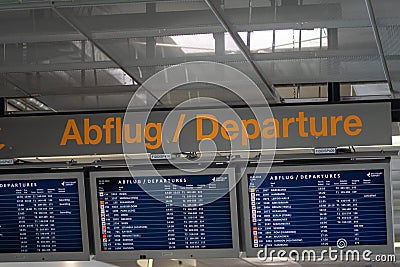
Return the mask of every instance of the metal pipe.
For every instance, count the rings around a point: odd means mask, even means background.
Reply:
[[[33,109],[27,105],[16,99],[8,99],[8,102],[13,106],[21,111],[32,111]]]
[[[134,2],[131,0],[98,0],[94,1],[90,0],[84,0],[80,1],[55,1],[33,2],[28,2],[24,1],[24,2],[20,1],[20,3],[0,4],[0,11],[15,10],[38,9],[45,9],[54,7],[71,8],[75,7],[98,6],[102,6],[122,4],[143,3],[148,3],[148,0],[135,0]]]
[[[39,110],[48,111],[53,110],[51,111],[55,111],[56,110],[52,109],[40,101],[34,98],[24,98],[23,101],[30,105]]]
[[[205,1],[215,16],[222,25],[226,31],[230,34],[235,43],[238,47],[243,55],[250,64],[257,75],[266,86],[273,99],[279,102],[280,98],[278,94],[271,84],[266,79],[259,68],[253,60],[251,56],[250,50],[243,41],[237,32],[233,28],[230,24],[223,16],[220,10],[214,4],[211,0],[205,0]]]

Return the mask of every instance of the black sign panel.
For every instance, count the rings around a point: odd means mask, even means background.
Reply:
[[[391,110],[390,103],[357,103],[355,104],[342,104],[291,106],[277,106],[271,108],[272,114],[265,114],[265,108],[234,108],[235,117],[224,109],[175,110],[167,123],[166,118],[171,115],[169,111],[152,111],[147,119],[147,112],[132,111],[128,119],[124,120],[125,113],[83,114],[13,117],[0,117],[0,159],[28,157],[117,154],[164,153],[197,152],[202,141],[215,141],[217,150],[224,151],[230,150],[267,149],[280,148],[296,148],[333,147],[355,145],[391,145]],[[210,145],[212,152],[215,148]]]

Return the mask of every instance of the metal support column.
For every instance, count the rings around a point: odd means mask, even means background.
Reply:
[[[335,102],[339,102],[340,100],[340,83],[338,82],[328,82],[328,102],[332,103]],[[329,28],[328,31],[328,50],[331,50],[338,49],[338,29],[336,28]],[[334,71],[338,68],[335,68],[337,67],[330,64],[337,64],[333,62],[335,61],[329,63],[328,68],[331,68],[330,72],[334,74]]]
[[[395,96],[396,92],[394,90],[387,63],[384,53],[383,47],[378,28],[374,11],[370,0],[365,0],[366,5],[368,13],[372,27],[379,54],[383,68],[386,80],[387,80],[389,87],[392,96]]]
[[[218,56],[224,56],[225,54],[225,37],[224,33],[214,33],[213,36],[214,36],[215,44],[215,54]]]
[[[156,42],[155,37],[146,37],[146,58],[150,58],[152,59],[156,57]],[[156,4],[154,3],[147,3],[146,6],[146,14],[151,15],[155,15],[156,11]]]
[[[327,31],[328,44],[328,48],[329,50],[334,49],[338,49],[338,29],[336,28],[328,28]]]
[[[338,82],[329,82],[328,85],[328,102],[332,103],[335,102],[339,102],[340,100],[340,83]]]
[[[7,102],[6,98],[2,97],[0,99],[0,117],[4,116],[5,114],[6,116],[7,110]]]
[[[156,38],[154,37],[146,37],[146,59],[152,59],[156,58]],[[156,3],[147,3],[146,6],[146,14],[155,16],[156,12]],[[156,73],[156,67],[154,66],[150,66],[145,68],[145,77],[149,77]]]
[[[156,55],[156,41],[154,37],[147,37],[146,40],[146,58],[150,59],[154,59]]]

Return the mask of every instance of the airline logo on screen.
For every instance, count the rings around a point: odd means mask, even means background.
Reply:
[[[185,121],[194,120],[195,134],[194,138],[198,141],[222,138],[229,141],[237,139],[243,147],[248,146],[250,140],[261,138],[270,139],[274,138],[309,137],[336,137],[338,133],[353,137],[359,136],[363,129],[363,123],[360,117],[352,114],[347,116],[340,115],[334,116],[306,116],[304,112],[299,112],[292,117],[272,118],[266,118],[260,121],[253,118],[240,120],[229,119],[221,122],[215,115],[205,113],[197,114],[193,117],[184,113],[180,114],[178,121],[173,134],[173,138],[167,142],[178,142]],[[122,117],[108,117],[100,124],[95,123],[88,118],[83,118],[83,120],[73,119],[68,119],[61,137],[59,145],[64,146],[69,144],[86,145],[97,145],[101,143],[110,144],[132,144],[144,142],[147,149],[159,149],[162,143],[162,136],[163,122],[139,122],[123,123]]]
[[[75,186],[76,185],[76,181],[62,181],[61,184],[63,187]]]
[[[367,175],[367,177],[371,178],[380,177],[383,175],[383,172],[368,172]]]

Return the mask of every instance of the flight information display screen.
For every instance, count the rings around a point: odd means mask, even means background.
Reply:
[[[229,186],[229,174],[206,175],[196,175],[152,177],[128,177],[100,178],[96,179],[101,241],[101,251],[107,251],[160,250],[191,249],[212,249],[233,248]],[[154,198],[145,192],[139,184],[156,184],[159,189],[156,193],[161,197]],[[206,203],[205,195],[211,193],[222,194],[222,197],[210,203]],[[177,202],[183,205],[173,205]]]
[[[339,243],[349,245],[387,245],[387,236],[385,194],[384,169],[363,170],[325,171],[300,172],[264,173],[248,174],[248,187],[252,248],[272,247],[304,247],[335,246]]]
[[[78,179],[68,179],[32,179],[10,180],[0,180],[0,253],[35,253],[58,252],[83,252],[78,185]]]

